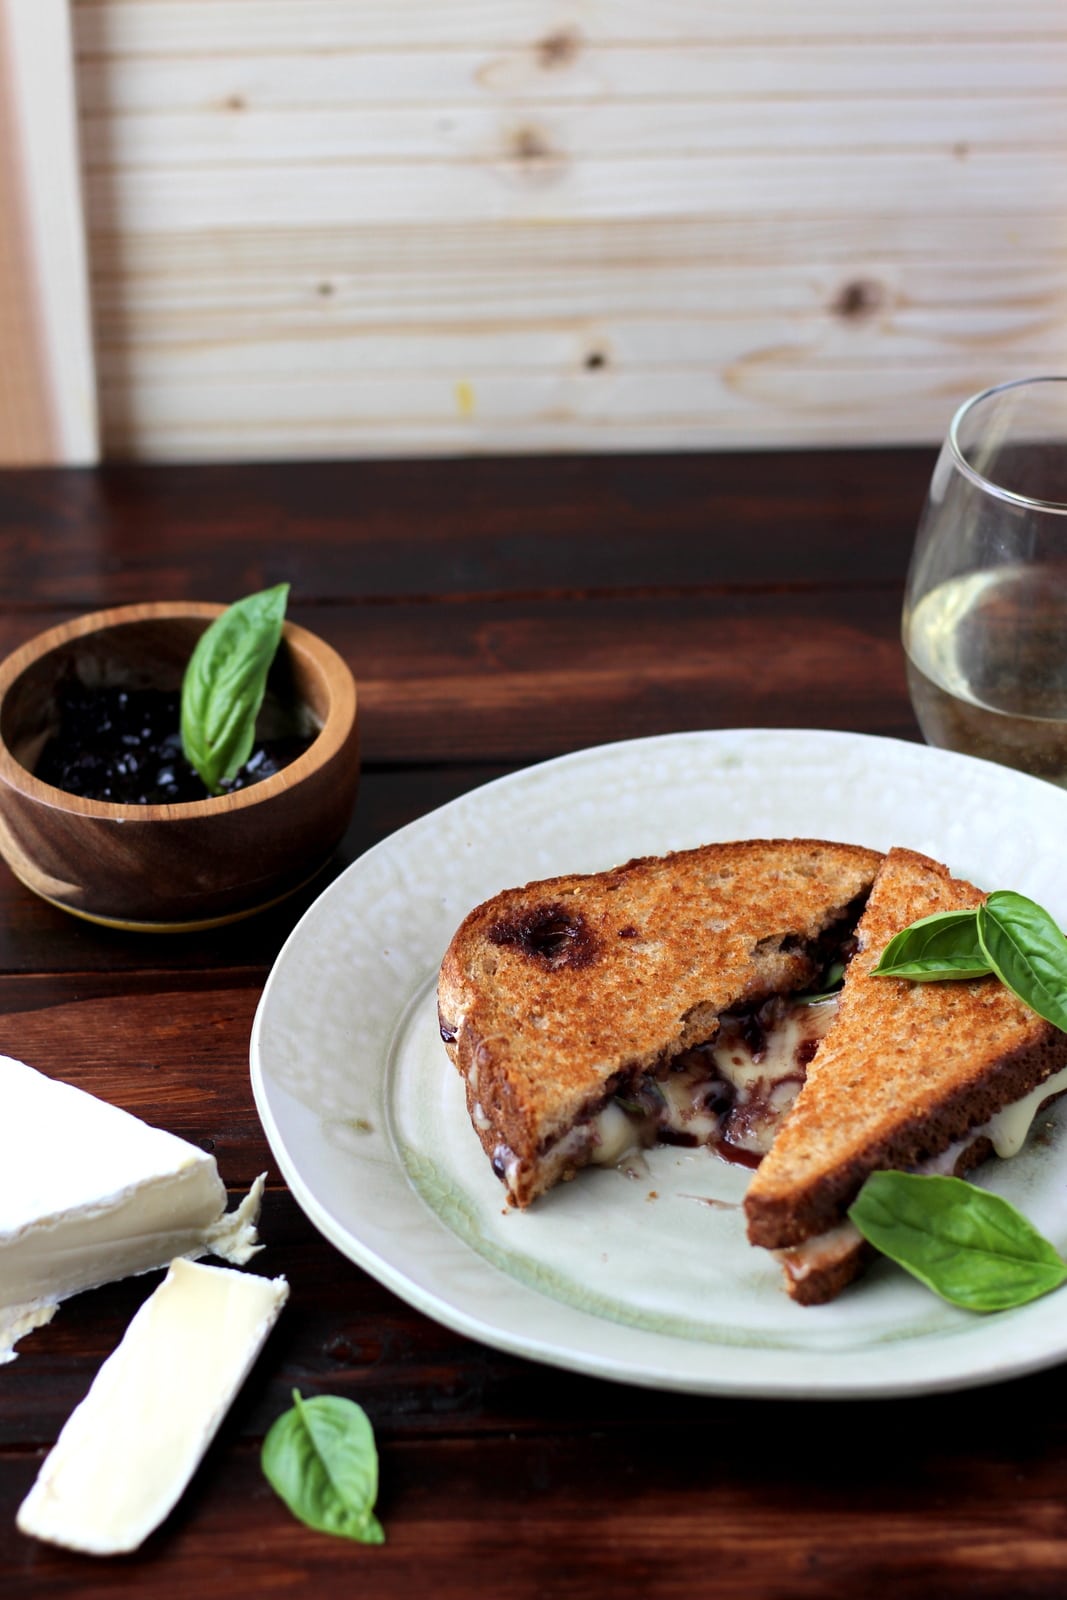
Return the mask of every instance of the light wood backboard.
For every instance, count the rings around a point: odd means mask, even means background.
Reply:
[[[1067,367],[1067,15],[1060,0],[814,0],[657,0],[74,0],[73,14],[104,450],[159,458],[799,445],[937,440],[959,400],[988,382]]]

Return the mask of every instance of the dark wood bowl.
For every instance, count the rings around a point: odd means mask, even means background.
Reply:
[[[306,708],[319,732],[305,752],[273,776],[225,795],[175,804],[118,804],[79,797],[35,778],[32,768],[56,722],[56,684],[72,670],[85,681],[177,690],[195,641],[223,606],[189,602],[133,605],[90,614],[36,636],[0,663],[0,851],[17,877],[39,896],[68,911],[106,925],[160,931],[192,930],[216,925],[264,908],[306,883],[327,862],[347,826],[355,800],[359,771],[356,685],[346,664],[332,648],[303,628],[287,622],[269,681],[277,693]]]

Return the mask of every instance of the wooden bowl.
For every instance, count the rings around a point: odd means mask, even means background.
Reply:
[[[335,650],[302,627],[286,622],[269,686],[306,707],[320,730],[305,753],[271,777],[226,795],[177,804],[118,804],[79,797],[39,780],[31,770],[56,722],[56,683],[73,669],[86,682],[177,690],[194,643],[223,606],[190,602],[134,605],[93,613],[38,635],[0,663],[0,851],[18,878],[39,896],[70,912],[105,925],[156,931],[201,930],[263,909],[306,883],[327,862],[347,826],[355,800],[359,772],[356,687],[350,671]]]

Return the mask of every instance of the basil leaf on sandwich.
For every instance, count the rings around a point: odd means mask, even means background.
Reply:
[[[1049,913],[1030,899],[1010,891],[996,891],[977,909],[976,920],[978,937],[991,969],[1011,990],[1042,1018],[1063,1031],[1067,1031],[1067,940]]]
[[[984,1313],[1022,1305],[1067,1282],[1067,1262],[1016,1208],[1003,1198],[957,1178],[887,1171],[871,1174],[848,1215],[867,1241],[949,1302]],[[1015,891],[994,891],[977,908],[939,913],[916,921],[889,940],[871,974],[922,982],[995,976],[1024,1004],[1059,1030],[1067,1032],[1067,940],[1049,912]]]
[[[1067,940],[1050,914],[1035,902],[1013,891],[993,891],[978,908],[934,914],[909,925],[888,942],[871,974],[923,982],[976,978],[994,973],[1013,993],[1043,1019],[1067,1032]]]
[[[978,1312],[992,1312],[1022,1305],[1061,1286],[1067,1279],[1067,1264],[1054,1248],[1012,1204],[1003,1198],[957,1178],[884,1171],[871,1174],[847,1215],[869,1242],[950,1303]]]
[[[889,941],[872,972],[873,976],[888,976],[919,982],[975,978],[987,975],[993,969],[979,939],[976,909],[941,912],[921,919],[910,925]]]

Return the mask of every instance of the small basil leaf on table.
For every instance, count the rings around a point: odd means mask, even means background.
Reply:
[[[256,718],[263,700],[268,672],[280,640],[289,588],[285,583],[243,598],[218,616],[200,637],[184,674],[181,699],[181,732],[183,753],[211,793],[219,794],[223,782],[233,779],[252,751]]]
[[[267,1480],[297,1518],[315,1530],[365,1543],[383,1544],[385,1534],[373,1511],[378,1489],[378,1461],[372,1426],[361,1406],[340,1396],[316,1396],[306,1400],[294,1389],[293,1407],[274,1422],[263,1441],[261,1466]]]
[[[988,1312],[1021,1305],[1055,1289],[1067,1281],[1067,1265],[1055,1249],[1015,1207],[1001,1197],[957,1178],[887,1171],[871,1174],[849,1212],[850,1219],[869,1242],[946,1300],[970,1310]]]
[[[994,891],[978,910],[977,932],[990,967],[1005,984],[1036,1013],[1059,1029],[1067,1031],[1067,940],[1050,914],[1034,902],[1012,891]]]
[[[905,928],[889,940],[871,975],[895,977],[918,982],[973,978],[987,975],[992,968],[979,940],[976,910],[969,909],[937,913],[921,919]]]

